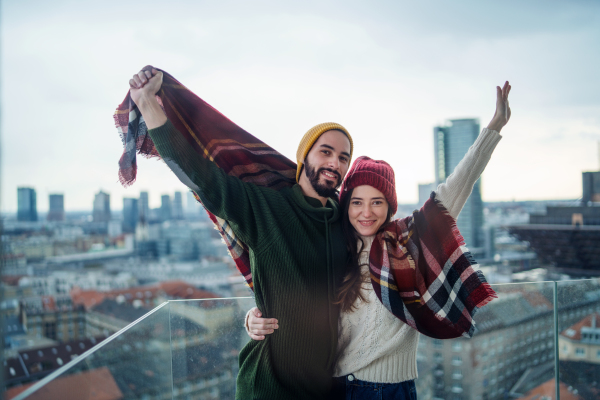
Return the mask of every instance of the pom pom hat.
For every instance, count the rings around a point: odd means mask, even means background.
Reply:
[[[351,190],[359,186],[366,185],[372,186],[384,194],[388,204],[392,216],[397,212],[397,199],[395,185],[395,175],[391,166],[386,162],[382,160],[374,160],[366,156],[362,156],[356,159],[345,178],[340,191],[340,202],[343,202],[344,198],[348,195]]]
[[[301,140],[297,150],[297,168],[296,181],[299,182],[300,176],[305,158],[314,144],[324,132],[332,130],[337,130],[343,132],[348,137],[350,144],[350,160],[353,152],[353,142],[351,137],[347,130],[342,125],[335,123],[323,123],[315,126],[306,133]]]

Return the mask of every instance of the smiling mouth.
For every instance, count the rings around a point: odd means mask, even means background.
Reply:
[[[333,180],[337,180],[337,175],[328,171],[322,171],[321,174],[327,179]]]
[[[361,225],[367,227],[371,226],[376,222],[373,220],[369,220],[371,221],[358,221]]]

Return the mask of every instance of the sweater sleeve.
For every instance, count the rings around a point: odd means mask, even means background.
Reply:
[[[149,134],[153,141],[161,157],[182,183],[197,193],[206,209],[215,215],[229,222],[237,235],[247,244],[251,247],[260,241],[260,233],[268,231],[268,224],[272,218],[264,214],[270,210],[262,189],[257,186],[228,175],[213,162],[195,152],[187,141],[171,122],[167,121],[163,126],[149,130]]]
[[[436,194],[436,199],[440,201],[448,211],[451,216],[456,219],[459,215],[473,189],[475,183],[487,165],[496,146],[502,137],[497,131],[484,128],[474,143],[469,149],[467,153],[454,170],[452,174],[447,177],[446,181],[442,183],[437,187]]]

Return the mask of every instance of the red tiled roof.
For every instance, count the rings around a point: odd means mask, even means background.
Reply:
[[[208,291],[198,289],[191,285],[183,281],[167,281],[153,285],[141,286],[104,292],[92,290],[84,291],[78,288],[74,288],[71,292],[71,297],[74,304],[83,304],[88,309],[101,302],[106,298],[114,299],[122,294],[127,302],[132,302],[137,299],[144,301],[154,299],[162,295],[173,298],[190,300],[195,299],[215,299],[220,297],[216,294]]]
[[[560,335],[571,340],[577,341],[581,340],[581,329],[584,327],[592,327],[592,317],[595,316],[596,322],[596,327],[600,327],[600,313],[592,313],[570,327],[561,332]],[[571,331],[573,333],[570,335],[567,334],[567,331]]]
[[[123,395],[107,367],[100,368],[71,375],[58,377],[35,392],[26,398],[29,400],[53,400],[76,399],[99,400],[118,400],[123,399]],[[12,399],[35,383],[31,383],[25,385],[11,388],[7,390],[5,394],[7,399]]]
[[[2,276],[1,279],[2,282],[10,286],[17,286],[21,278],[25,277],[25,275],[11,275],[9,276]]]
[[[165,282],[161,282],[159,286],[167,295],[178,298],[183,299],[198,299],[215,298],[219,298],[219,296],[211,292],[203,290],[198,289],[189,284],[182,281],[167,281]]]
[[[539,400],[546,396],[547,398],[554,399],[556,392],[555,385],[555,381],[556,380],[552,379],[533,389],[526,394],[525,397],[520,398],[519,400]],[[559,383],[560,400],[585,400],[577,394],[571,393],[573,392],[569,390],[569,386],[562,382]]]
[[[102,303],[105,297],[107,297],[107,293],[99,292],[95,290],[90,290],[84,291],[77,287],[73,288],[70,294],[74,305],[82,304],[87,309],[89,309],[95,305]]]

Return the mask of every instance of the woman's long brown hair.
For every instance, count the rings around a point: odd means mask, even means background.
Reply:
[[[364,242],[354,227],[350,222],[348,213],[354,188],[350,191],[345,197],[341,205],[343,211],[342,224],[345,240],[350,257],[345,276],[338,290],[337,299],[335,304],[341,304],[341,310],[345,312],[350,312],[354,310],[354,303],[359,298],[363,301],[367,301],[361,292],[362,284],[368,282],[368,277],[365,278],[361,273],[360,254],[364,248]],[[388,205],[388,213],[385,221],[376,233],[382,232],[391,219],[390,210]]]

